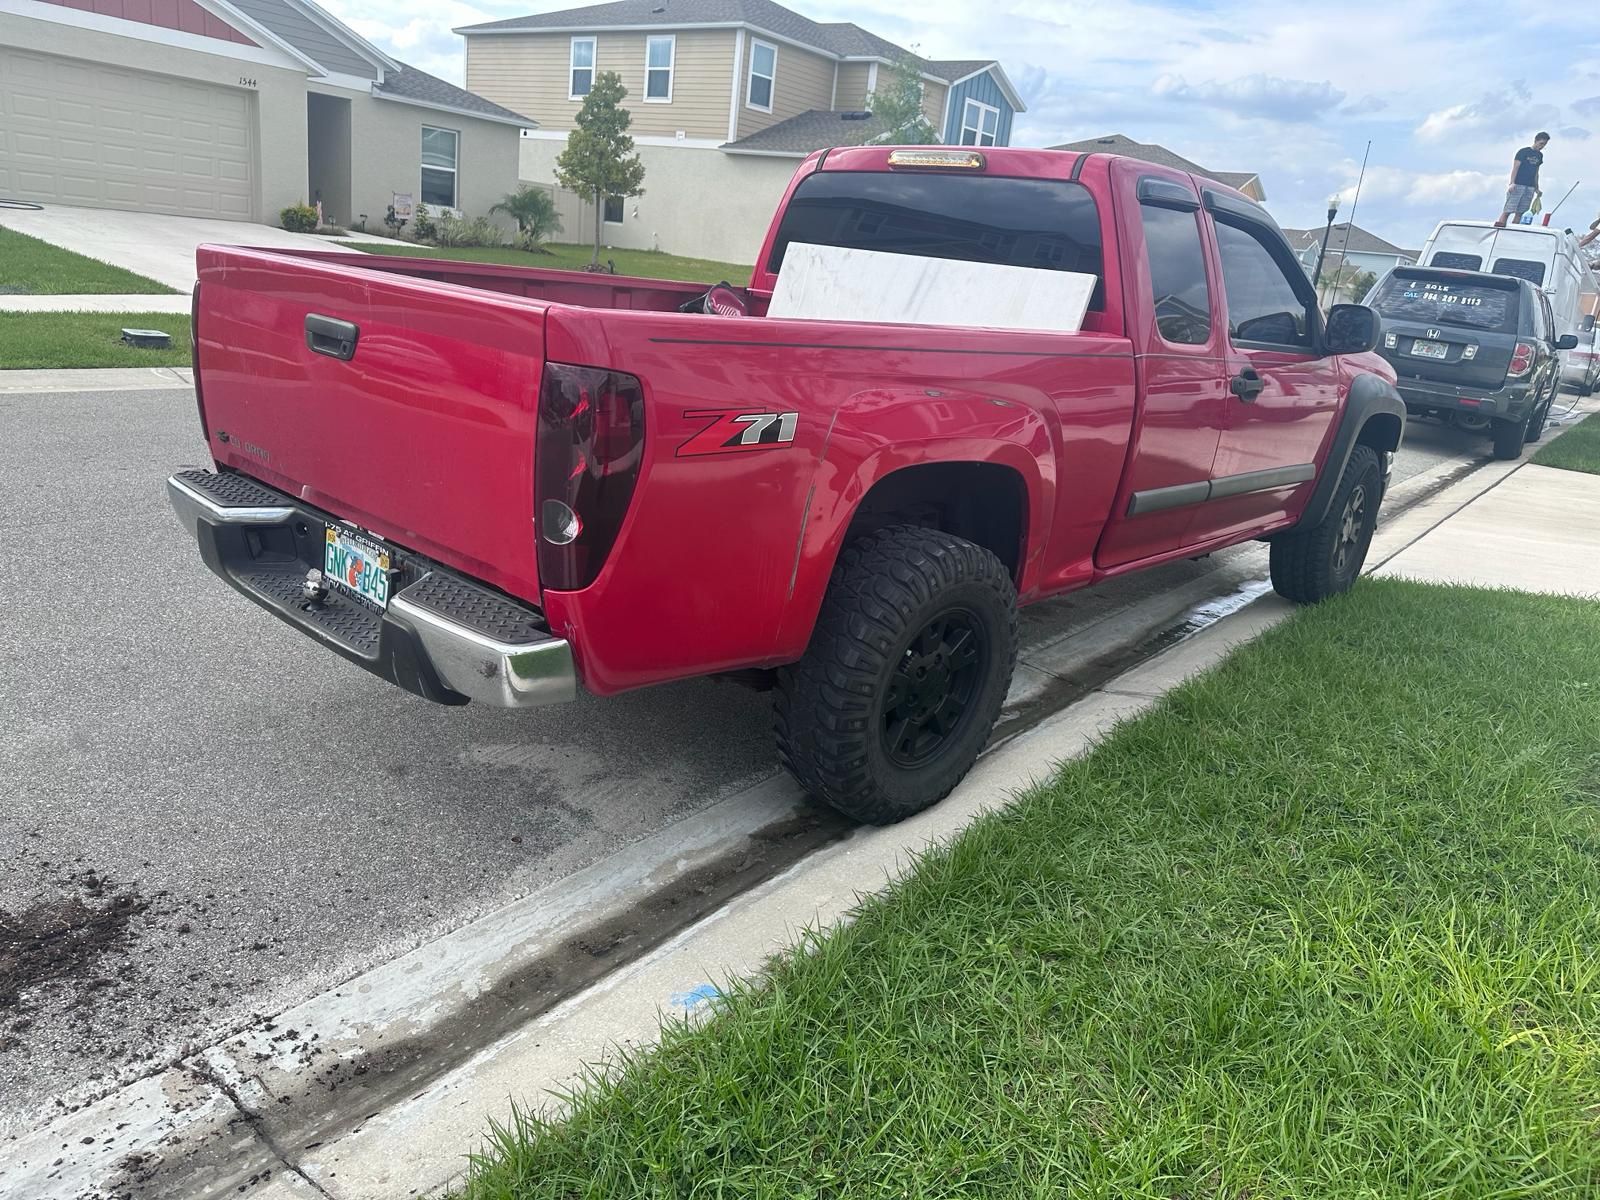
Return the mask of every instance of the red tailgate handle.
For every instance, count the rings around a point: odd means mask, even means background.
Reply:
[[[308,313],[305,319],[306,344],[312,352],[344,361],[350,361],[355,354],[359,335],[359,327],[354,323],[314,313]]]

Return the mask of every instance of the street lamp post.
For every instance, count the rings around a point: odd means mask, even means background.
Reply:
[[[1328,199],[1327,221],[1312,281],[1314,288],[1318,285],[1331,233],[1331,227],[1336,217],[1339,205],[1339,198],[1336,194]]]

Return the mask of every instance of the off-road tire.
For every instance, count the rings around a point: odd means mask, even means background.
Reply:
[[[1493,441],[1492,457],[1497,460],[1514,460],[1521,456],[1526,439],[1526,430],[1532,418],[1531,413],[1521,420],[1495,419],[1492,422],[1491,434]]]
[[[811,796],[864,823],[883,825],[902,820],[942,800],[965,775],[988,740],[1009,688],[1017,653],[1017,600],[1012,578],[994,553],[958,537],[928,528],[901,525],[882,528],[850,541],[840,555],[804,658],[779,671],[775,691],[775,732],[781,761]],[[916,650],[941,620],[968,627],[978,645],[978,660],[948,677],[969,695],[929,759],[907,766],[895,760],[888,719],[905,705],[904,678],[908,663],[924,661]]]
[[[1313,604],[1349,589],[1358,577],[1369,548],[1383,494],[1383,465],[1380,453],[1367,445],[1355,445],[1342,473],[1327,514],[1319,524],[1274,538],[1270,544],[1270,578],[1276,593],[1296,603]]]

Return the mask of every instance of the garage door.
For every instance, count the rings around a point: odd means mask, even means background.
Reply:
[[[251,92],[64,58],[0,48],[0,196],[65,204],[246,220],[253,216],[256,105]]]

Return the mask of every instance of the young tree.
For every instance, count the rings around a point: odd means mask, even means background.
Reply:
[[[925,114],[923,107],[923,82],[920,77],[921,63],[914,55],[900,54],[891,66],[879,70],[879,86],[867,99],[867,106],[884,126],[885,131],[878,140],[888,144],[930,144],[939,141],[939,134]]]
[[[598,268],[601,243],[601,225],[605,199],[609,196],[633,197],[643,194],[644,165],[634,152],[634,141],[627,133],[632,115],[621,104],[628,94],[616,72],[599,72],[576,117],[577,128],[568,135],[567,145],[556,161],[555,174],[560,185],[592,199],[595,205],[594,252],[590,268]]]
[[[544,188],[532,185],[522,185],[516,192],[506,194],[501,201],[491,206],[490,212],[508,215],[516,221],[520,240],[528,250],[537,248],[538,243],[561,231],[562,225],[553,196]]]

